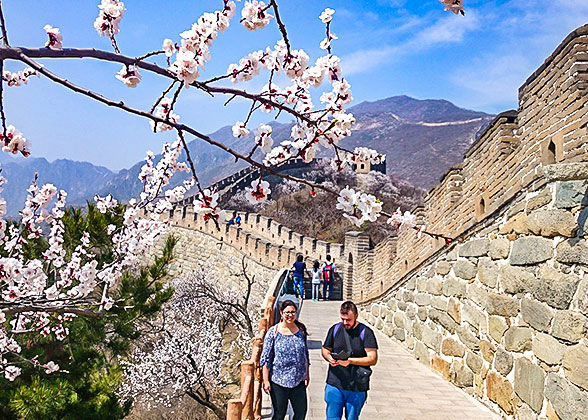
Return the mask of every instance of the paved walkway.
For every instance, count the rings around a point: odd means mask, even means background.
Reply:
[[[472,397],[440,377],[419,362],[409,353],[382,333],[376,331],[379,348],[379,360],[374,369],[367,401],[362,411],[361,420],[500,420],[500,416],[494,413]],[[309,330],[309,343],[311,363],[311,383],[308,389],[309,409],[306,420],[325,420],[325,406],[323,395],[328,363],[322,358],[320,349],[329,327],[339,320],[338,309],[341,302],[320,302],[304,301],[301,318]],[[264,418],[271,418],[271,403],[267,397],[264,401]]]

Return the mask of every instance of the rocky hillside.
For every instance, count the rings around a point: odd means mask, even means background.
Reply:
[[[344,147],[366,146],[387,154],[387,172],[399,178],[408,180],[413,185],[427,189],[434,185],[450,166],[461,161],[464,154],[472,143],[477,132],[491,121],[492,116],[486,113],[462,109],[445,100],[419,100],[405,96],[397,96],[373,102],[363,102],[349,109],[354,115],[357,121],[350,137],[341,142]],[[192,141],[189,146],[202,183],[206,185],[247,166],[242,162],[235,162],[234,158],[223,151],[200,141]],[[112,191],[118,198],[127,199],[141,187],[135,177],[139,172],[142,162],[112,178],[102,192]],[[212,138],[221,141],[240,152],[247,153],[252,145],[251,139],[236,139],[232,136],[231,128],[227,126],[211,134]],[[274,124],[274,140],[279,141],[289,137],[291,124]]]

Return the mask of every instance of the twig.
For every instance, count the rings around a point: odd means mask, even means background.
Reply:
[[[4,108],[3,97],[3,88],[4,82],[2,79],[4,60],[0,58],[0,115],[2,126],[2,132],[4,137],[4,141],[6,141],[7,130],[6,125],[6,120]]]
[[[224,104],[224,106],[227,106],[232,100],[236,98],[236,95],[232,95]]]
[[[91,58],[130,65],[134,65],[145,70],[176,80],[176,75],[170,71],[155,64],[142,61],[137,62],[135,58],[100,50],[92,49],[72,49],[52,50],[47,48],[39,49],[8,47],[0,47],[0,58],[22,60],[21,55],[22,54],[29,58]],[[301,120],[306,122],[311,125],[316,125],[316,122],[308,117],[283,104],[264,97],[241,90],[227,87],[215,87],[206,85],[201,82],[195,81],[191,85],[211,95],[215,93],[234,95],[259,102],[282,110]]]
[[[120,50],[119,49],[115,38],[114,35],[111,35],[110,37],[112,44],[112,45],[114,49],[117,54],[120,54]]]
[[[2,6],[2,1],[0,1],[0,25],[2,33],[3,45],[6,46],[10,46],[9,43],[8,38],[5,21],[4,18]]]
[[[165,53],[165,51],[161,50],[157,51],[154,51],[146,54],[142,56],[137,57],[136,60],[138,62],[150,57],[153,56]]]
[[[292,56],[291,51],[290,45],[287,34],[285,26],[280,17],[278,9],[278,6],[275,0],[271,0],[270,5],[273,7],[275,14],[276,21],[278,25],[284,41],[286,45],[287,49],[287,52],[288,56]]]
[[[159,104],[165,97],[173,87],[177,81],[178,80],[174,80],[169,86],[166,90],[164,90],[162,94],[157,100],[152,107],[149,112],[151,115],[155,110],[155,109]]]

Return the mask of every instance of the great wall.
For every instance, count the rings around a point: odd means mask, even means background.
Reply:
[[[452,243],[407,231],[388,238],[373,248],[367,235],[360,232],[348,232],[344,244],[329,243],[299,234],[265,216],[241,212],[242,226],[222,225],[220,229],[195,214],[189,201],[179,204],[170,215],[174,230],[180,237],[176,273],[191,271],[202,261],[226,261],[228,256],[245,257],[265,286],[282,268],[291,266],[297,254],[302,253],[307,261],[324,260],[329,253],[343,274],[344,296],[361,304],[365,320],[401,344],[422,363],[508,419],[588,419],[588,88],[588,24],[571,33],[519,89],[519,109],[499,114],[467,152],[462,163],[449,169],[439,184],[431,189],[415,212],[426,230],[453,238]],[[232,182],[242,183],[251,173],[243,172],[221,186],[232,191]]]

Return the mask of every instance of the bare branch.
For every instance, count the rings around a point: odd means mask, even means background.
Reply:
[[[0,47],[0,58],[22,60],[21,55],[22,54],[29,58],[91,58],[130,65],[134,65],[145,70],[176,80],[176,75],[168,70],[158,66],[158,65],[142,61],[138,61],[134,58],[101,50],[91,49],[72,49],[52,50],[47,48],[39,49],[9,47]],[[256,100],[264,104],[280,109],[309,124],[315,125],[315,121],[306,116],[283,104],[261,96],[241,90],[227,87],[215,87],[206,85],[201,82],[195,81],[191,85],[211,95],[216,93],[239,96],[251,100]]]
[[[165,53],[163,50],[157,50],[159,51],[154,51],[138,57],[136,59],[137,62],[142,61],[149,57]]]
[[[1,310],[7,315],[12,315],[21,313],[26,312],[37,312],[60,313],[70,313],[75,314],[81,316],[93,318],[100,318],[103,314],[102,310],[96,311],[89,309],[84,309],[77,307],[61,306],[57,307],[48,305],[46,306],[30,304],[31,305],[24,305],[16,306],[8,308]]]
[[[3,13],[2,5],[2,1],[0,1],[0,24],[2,35],[3,45],[5,46],[9,46],[8,36],[7,33],[6,26]]]
[[[151,115],[155,110],[155,109],[167,94],[168,93],[169,93],[177,81],[178,80],[174,80],[166,90],[164,90],[162,94],[157,100],[152,107],[149,112]]]
[[[287,52],[288,56],[291,56],[291,49],[286,30],[284,23],[282,22],[279,14],[277,2],[275,0],[271,0],[270,5],[273,7],[275,15],[276,21],[278,25],[283,38],[287,48]]]
[[[2,131],[5,141],[6,139],[7,131],[6,124],[6,120],[4,108],[3,95],[3,90],[4,82],[2,79],[4,60],[0,58],[0,116],[2,127]]]

